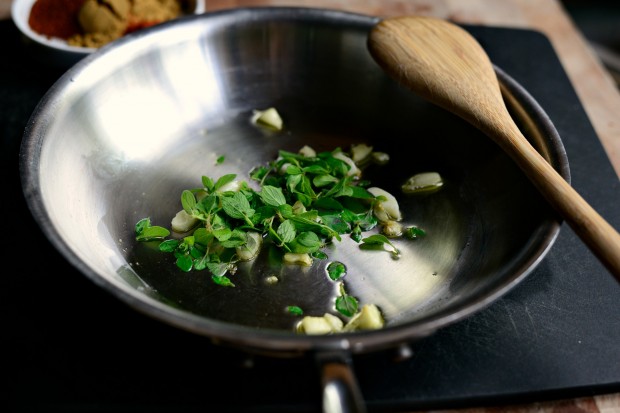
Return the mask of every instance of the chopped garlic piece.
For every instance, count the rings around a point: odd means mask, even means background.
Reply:
[[[278,171],[279,174],[282,175],[286,174],[286,169],[293,164],[287,162],[282,164]]]
[[[279,281],[278,277],[274,275],[271,275],[267,277],[266,276],[265,280],[267,284],[272,285],[277,284]]]
[[[395,197],[386,191],[380,188],[376,187],[371,187],[367,189],[372,195],[376,196],[382,196],[386,198],[386,201],[376,202],[374,206],[374,213],[378,220],[382,222],[386,222],[391,220],[396,221],[400,221],[402,218],[398,203]]]
[[[357,164],[359,164],[367,160],[372,153],[373,147],[363,143],[361,144],[352,144],[351,147],[352,160]]]
[[[283,121],[278,112],[275,108],[272,107],[262,111],[258,110],[254,110],[252,120],[254,123],[269,127],[279,131],[283,129]]]
[[[337,317],[326,312],[322,317],[306,316],[301,320],[297,327],[297,332],[312,335],[321,335],[339,332],[343,327],[343,322]]]
[[[404,193],[412,194],[413,193],[425,193],[437,191],[439,189],[443,186],[443,180],[439,173],[435,172],[423,172],[412,176],[403,184],[401,188]]]
[[[305,145],[299,150],[299,154],[300,154],[306,157],[316,157],[316,151],[311,147],[307,145]]]
[[[232,180],[234,181],[229,182],[218,189],[217,192],[221,192],[220,193],[232,191],[233,192],[238,192],[240,189],[242,184],[241,182],[237,180]]]
[[[260,233],[252,231],[246,233],[246,244],[236,248],[237,255],[241,261],[248,261],[252,260],[257,257],[260,251],[262,245],[263,239]]]
[[[389,154],[382,152],[372,152],[371,156],[373,160],[376,164],[383,165],[389,162],[390,158]]]
[[[344,161],[350,167],[347,173],[347,176],[359,176],[361,175],[361,171],[357,166],[353,160],[343,153],[341,152],[337,152],[333,154],[334,159],[335,158]]]
[[[171,229],[175,232],[180,233],[184,233],[190,230],[198,223],[198,219],[189,214],[184,210],[180,210],[173,218],[171,222]]]
[[[386,236],[389,238],[393,238],[398,237],[403,234],[403,227],[401,223],[396,221],[390,220],[383,222],[383,227],[381,232]]]
[[[343,331],[367,330],[382,329],[385,323],[384,319],[378,307],[373,304],[365,304],[358,313],[354,315],[352,319],[344,326]]]
[[[305,253],[289,253],[284,253],[283,259],[284,263],[289,264],[294,264],[306,266],[312,266],[312,259],[309,254]]]

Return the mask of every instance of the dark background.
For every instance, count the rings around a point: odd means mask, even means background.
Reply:
[[[596,53],[603,64],[615,80],[616,84],[620,86],[620,3],[616,0],[561,0],[560,2],[563,6],[577,27],[584,35],[592,49]]]

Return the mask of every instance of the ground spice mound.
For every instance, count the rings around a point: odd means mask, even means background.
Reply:
[[[184,0],[35,0],[29,18],[30,27],[39,34],[66,40],[69,45],[81,47],[99,47],[117,39],[128,33],[176,18],[183,14],[183,8]]]

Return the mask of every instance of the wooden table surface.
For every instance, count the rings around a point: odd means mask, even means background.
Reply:
[[[425,15],[449,19],[456,22],[492,26],[498,26],[533,29],[541,32],[549,38],[578,96],[618,175],[620,176],[620,93],[610,74],[606,72],[601,63],[563,7],[559,0],[377,0],[207,0],[207,11],[248,6],[297,6],[330,8],[384,17],[410,14]],[[596,395],[569,400],[548,401],[523,405],[486,407],[436,411],[432,413],[495,413],[499,412],[520,413],[620,413],[620,393]],[[0,19],[9,19],[11,0],[0,0]]]

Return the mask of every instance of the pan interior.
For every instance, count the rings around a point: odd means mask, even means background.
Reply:
[[[344,280],[349,293],[364,303],[378,304],[390,326],[423,324],[476,305],[512,285],[535,265],[553,241],[558,226],[548,206],[515,165],[490,140],[464,122],[408,93],[385,76],[366,50],[366,39],[373,20],[368,18],[309,14],[307,19],[291,13],[249,15],[241,13],[195,16],[125,39],[86,58],[63,77],[41,103],[26,134],[26,194],[45,231],[67,258],[97,283],[158,317],[170,311],[192,314],[202,321],[196,330],[212,333],[211,322],[222,322],[264,330],[292,331],[298,318],[284,310],[289,305],[301,306],[307,316],[332,312],[338,284],[329,280],[324,267],[334,260],[344,263],[348,270]],[[391,156],[389,164],[365,169],[364,178],[398,197],[405,224],[424,228],[427,236],[416,240],[395,240],[402,253],[398,261],[381,251],[363,251],[348,237],[325,248],[329,259],[316,261],[312,267],[284,266],[271,262],[267,249],[254,261],[242,264],[234,276],[235,289],[216,286],[207,271],[180,272],[171,255],[158,252],[155,244],[135,242],[134,224],[146,216],[156,225],[167,226],[180,207],[181,190],[200,186],[202,174],[216,178],[230,172],[247,181],[250,169],[274,159],[280,149],[296,152],[306,144],[320,152],[357,143],[366,143]],[[446,182],[441,191],[425,196],[406,196],[399,191],[402,183],[415,173],[438,171]],[[284,131],[274,134],[249,122],[254,109],[277,108],[285,122]],[[265,280],[274,275],[280,280],[272,285]]]

